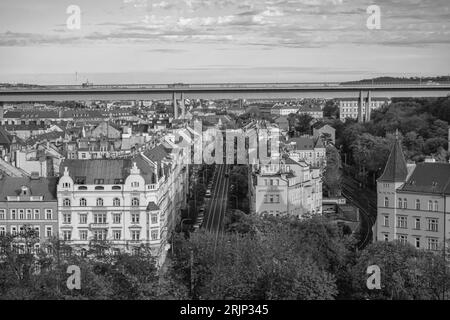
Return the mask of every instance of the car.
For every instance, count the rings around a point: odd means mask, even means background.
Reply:
[[[205,194],[206,199],[207,198],[211,197],[211,191],[209,190],[207,190]]]

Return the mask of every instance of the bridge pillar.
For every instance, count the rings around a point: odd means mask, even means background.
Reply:
[[[174,119],[178,119],[178,109],[176,97],[176,92],[173,92],[173,99],[174,115]]]
[[[186,111],[185,108],[183,92],[181,92],[181,94],[180,105],[182,114],[182,118],[185,119],[185,115]]]
[[[360,91],[358,107],[358,120],[356,120],[360,123],[363,122],[363,95],[362,91]]]
[[[371,94],[370,89],[367,94],[367,98],[366,111],[366,117],[365,121],[367,122],[370,121],[371,117]]]

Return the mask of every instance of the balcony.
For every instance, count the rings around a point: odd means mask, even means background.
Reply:
[[[89,226],[90,229],[107,229],[109,228],[109,224],[107,223],[90,223]]]

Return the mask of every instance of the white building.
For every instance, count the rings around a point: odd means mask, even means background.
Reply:
[[[358,119],[358,115],[359,99],[344,99],[339,101],[340,121],[344,121],[349,118],[352,119]],[[389,99],[377,98],[372,98],[370,102],[370,111],[371,111],[381,108],[385,103],[388,103]],[[362,111],[362,119],[365,119],[365,121],[369,121],[368,117],[370,117],[370,112],[368,116],[367,112],[369,111],[369,104],[367,100],[363,100],[363,104],[361,109]]]
[[[310,136],[303,136],[291,138],[285,143],[284,148],[288,154],[290,158],[296,161],[305,161],[311,166],[315,167],[322,168],[326,165],[326,149],[321,138],[317,138]]]
[[[288,158],[282,160],[277,164],[264,165],[255,171],[256,177],[255,196],[255,213],[260,214],[283,215],[293,215],[301,218],[322,213],[322,182],[320,170],[312,168],[304,162],[298,162]]]
[[[61,177],[57,187],[59,228],[61,238],[65,240],[70,244],[81,249],[86,248],[91,240],[107,240],[118,249],[128,251],[136,250],[142,245],[150,247],[159,259],[159,263],[164,262],[168,241],[168,236],[178,221],[179,211],[186,200],[187,187],[187,172],[186,163],[182,149],[168,149],[161,144],[153,149],[140,154],[130,159],[121,159],[109,160],[105,159],[85,161],[81,160],[65,160],[61,166]]]

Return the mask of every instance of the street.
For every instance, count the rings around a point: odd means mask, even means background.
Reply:
[[[224,218],[227,208],[228,201],[228,197],[229,179],[225,177],[225,174],[227,166],[222,164],[217,166],[214,175],[213,179],[212,196],[207,202],[205,217],[205,221],[203,227],[207,230],[211,232],[215,232],[216,236],[216,243],[220,233],[223,229],[223,222]]]

